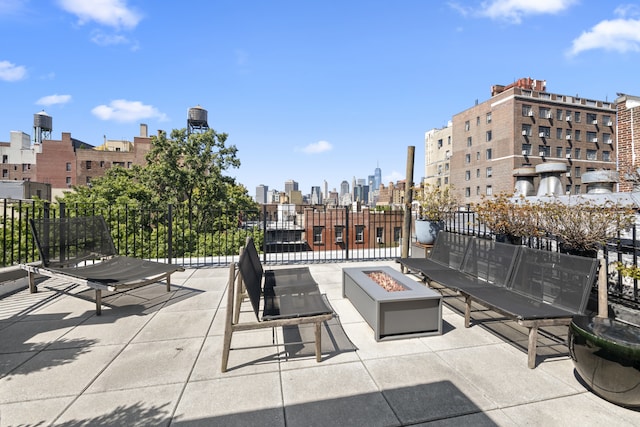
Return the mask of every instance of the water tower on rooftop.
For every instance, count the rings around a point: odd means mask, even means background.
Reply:
[[[51,138],[52,126],[52,117],[44,111],[34,114],[34,144],[41,144],[43,140]]]
[[[206,132],[209,128],[207,120],[207,111],[199,105],[188,109],[187,130],[188,134],[195,132]]]

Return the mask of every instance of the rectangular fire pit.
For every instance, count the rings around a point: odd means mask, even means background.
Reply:
[[[442,296],[435,291],[426,287],[395,270],[389,267],[343,268],[343,297],[348,298],[353,305],[373,329],[376,341],[396,339],[419,336],[440,335],[442,331]]]

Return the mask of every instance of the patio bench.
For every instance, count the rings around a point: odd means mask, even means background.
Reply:
[[[73,217],[30,219],[29,223],[41,260],[38,264],[20,264],[20,268],[28,272],[30,293],[38,292],[34,275],[40,275],[62,279],[72,283],[84,285],[95,289],[96,314],[101,315],[102,290],[115,291],[123,289],[133,289],[165,279],[167,292],[171,289],[170,275],[176,272],[185,270],[181,266],[118,255],[105,220],[102,216],[81,216]]]
[[[241,250],[238,262],[230,264],[227,294],[227,305],[221,371],[226,373],[233,332],[296,325],[311,324],[315,326],[314,336],[316,361],[321,362],[321,324],[336,316],[325,295],[321,294],[317,283],[311,275],[308,267],[264,271],[260,261],[252,238],[248,236],[245,248]],[[249,300],[257,321],[240,321],[241,304],[246,295]]]
[[[435,283],[458,293],[465,298],[465,327],[470,327],[472,303],[476,302],[515,321],[522,326],[528,328],[528,366],[534,369],[536,362],[538,328],[548,326],[569,325],[573,316],[584,313],[596,276],[598,260],[492,241],[475,237],[468,239],[463,258],[458,267],[442,266],[447,268],[433,268],[433,262],[423,268],[416,261],[398,260],[411,270],[421,275],[427,283]],[[452,246],[452,251],[459,255],[461,248]],[[443,243],[440,250],[445,251],[447,244]],[[443,242],[449,241],[451,237],[446,237]]]

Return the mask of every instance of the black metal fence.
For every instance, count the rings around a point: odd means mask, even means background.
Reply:
[[[3,267],[38,261],[39,256],[29,228],[29,219],[45,217],[99,215],[104,216],[110,228],[116,249],[120,254],[175,263],[186,266],[228,266],[236,257],[247,236],[252,235],[265,264],[295,264],[394,259],[401,256],[403,211],[377,211],[366,209],[354,213],[348,206],[336,209],[305,209],[301,212],[268,212],[266,207],[254,212],[236,212],[214,211],[207,208],[169,205],[159,210],[142,209],[135,206],[111,206],[50,204],[38,201],[13,201],[5,200],[2,205],[0,236],[0,262]],[[639,305],[638,279],[621,276],[615,267],[616,263],[637,266],[640,248],[636,226],[601,249],[599,256],[605,258],[610,296]],[[478,224],[474,212],[459,212],[446,223],[446,230],[492,238],[490,231]],[[531,239],[524,243],[538,248],[557,250],[557,244],[551,239]]]

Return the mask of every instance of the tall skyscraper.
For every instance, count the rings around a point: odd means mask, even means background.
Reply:
[[[381,169],[377,166],[374,171],[374,187],[370,190],[374,191],[378,191],[380,186],[382,182]]]
[[[321,193],[320,186],[312,186],[311,189],[311,198],[310,203],[313,205],[321,205],[323,202],[322,194]]]
[[[261,184],[256,187],[256,192],[255,201],[260,204],[264,204],[268,203],[267,195],[268,191],[268,186]]]
[[[298,191],[298,182],[297,182],[293,180],[287,180],[284,185],[285,185],[284,189],[285,193],[288,193],[292,191]]]

